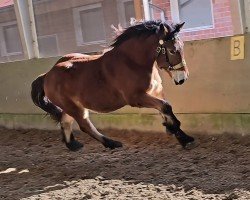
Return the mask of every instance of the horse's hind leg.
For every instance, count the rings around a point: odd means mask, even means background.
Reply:
[[[68,148],[72,151],[76,151],[82,148],[83,146],[83,144],[82,144],[75,139],[73,134],[72,131],[72,126],[74,119],[69,115],[65,113],[64,112],[62,117],[61,124],[61,128],[63,140]]]
[[[89,118],[89,114],[87,109],[84,109],[84,111],[83,115],[81,114],[74,117],[78,124],[81,130],[100,142],[107,148],[113,149],[115,148],[122,147],[122,143],[118,141],[115,141],[105,136],[98,131],[92,123]]]

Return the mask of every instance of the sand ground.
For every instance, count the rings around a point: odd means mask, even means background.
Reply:
[[[223,200],[242,199],[250,199],[250,136],[243,136],[235,134],[207,135],[200,133],[190,133],[199,141],[199,146],[192,150],[183,150],[174,138],[165,133],[153,132],[144,132],[121,130],[102,130],[108,135],[117,140],[123,142],[124,148],[112,150],[106,149],[100,144],[83,133],[77,135],[78,139],[84,143],[84,148],[77,152],[69,152],[61,141],[60,131],[22,130],[14,130],[0,129],[0,199],[8,199],[12,200],[19,199],[101,199],[185,199],[191,200],[202,199],[219,199]]]

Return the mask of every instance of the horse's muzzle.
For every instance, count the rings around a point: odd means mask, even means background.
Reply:
[[[173,79],[175,84],[178,85],[182,85],[185,81],[186,80],[188,79],[188,73],[187,75],[186,71],[183,70],[181,71],[176,70],[172,72],[172,77]]]
[[[176,85],[181,85],[186,81],[183,79],[178,81],[174,80],[174,81]]]

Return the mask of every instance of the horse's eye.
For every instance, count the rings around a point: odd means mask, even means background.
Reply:
[[[173,55],[174,54],[176,54],[176,51],[174,50],[169,50],[169,53]]]

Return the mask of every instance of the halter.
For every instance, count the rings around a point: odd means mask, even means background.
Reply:
[[[157,55],[156,59],[157,58],[161,55],[159,54],[165,55],[166,58],[166,62],[170,64],[168,54],[167,56],[167,51],[165,47],[162,45],[166,42],[164,40],[160,39],[159,41],[159,45],[156,49]],[[175,71],[179,70],[184,67],[186,67],[186,63],[184,59],[183,59],[181,63],[179,65],[173,66],[169,65],[167,69],[169,71]],[[176,66],[179,66],[177,69]],[[163,68],[161,67],[160,67],[161,69]]]

